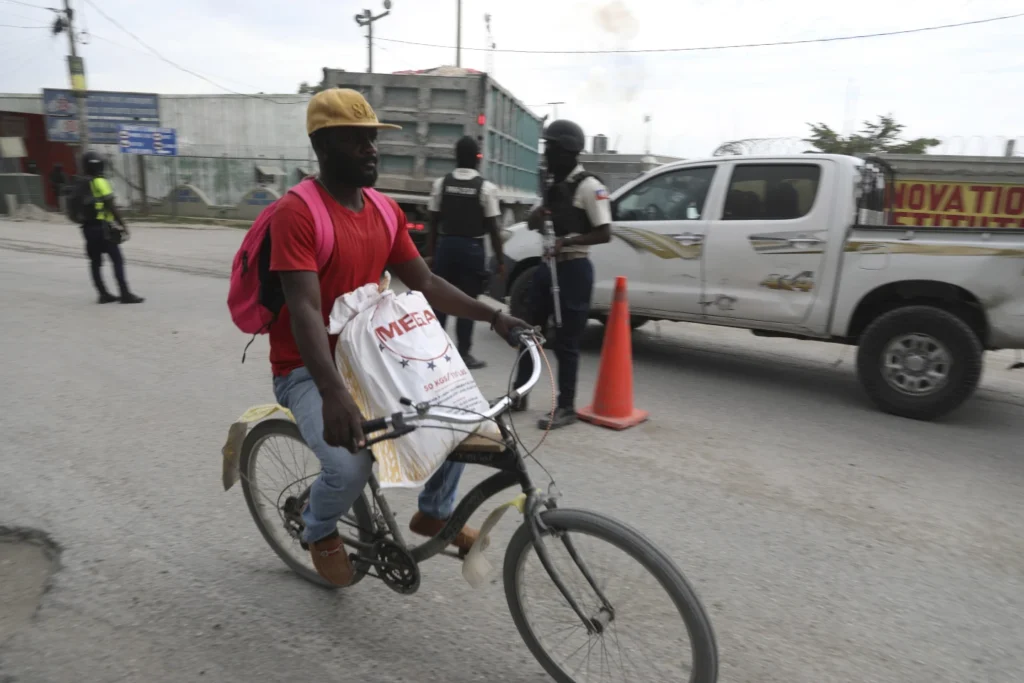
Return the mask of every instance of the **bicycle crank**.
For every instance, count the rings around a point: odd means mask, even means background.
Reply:
[[[417,563],[408,551],[391,540],[383,539],[374,543],[372,551],[373,560],[354,554],[349,556],[359,571],[365,571],[370,575],[380,579],[389,587],[397,593],[408,595],[415,593],[418,589],[420,584],[420,574]],[[372,574],[368,571],[371,567],[376,569],[376,573]]]

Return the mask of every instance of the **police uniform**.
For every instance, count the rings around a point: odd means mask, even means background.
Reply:
[[[81,226],[86,244],[86,250],[90,263],[91,276],[99,295],[99,303],[107,303],[118,300],[124,303],[140,303],[144,300],[130,291],[125,275],[123,258],[119,245],[119,233],[115,233],[111,223],[116,219],[110,208],[114,198],[112,185],[103,175],[96,174],[88,178],[88,198],[90,194],[96,218],[87,221]],[[102,257],[106,253],[111,261],[120,293],[119,297],[112,296],[105,286],[101,273]],[[91,152],[87,152],[83,161],[87,173],[92,169],[102,169],[102,161]]]
[[[574,411],[579,358],[580,340],[588,322],[594,278],[593,265],[588,257],[590,245],[569,245],[562,248],[556,259],[558,282],[560,291],[561,327],[555,334],[553,346],[558,363],[558,408]],[[607,190],[600,180],[586,172],[582,165],[578,165],[565,179],[549,188],[545,204],[550,212],[555,235],[562,238],[585,234],[595,228],[612,223],[610,203]],[[534,273],[528,295],[528,323],[543,326],[554,313],[551,275],[546,263],[542,263]],[[518,384],[525,383],[532,371],[532,363],[528,355],[520,362]]]
[[[487,220],[500,216],[496,185],[482,178],[475,168],[457,168],[445,176],[436,180],[433,186],[428,207],[430,211],[440,214],[439,236],[434,251],[432,268],[434,273],[448,281],[469,296],[475,298],[481,295],[489,277],[486,265],[485,239],[488,233]],[[469,356],[474,320],[459,318],[456,325],[457,348],[461,356]],[[445,327],[447,314],[437,312],[438,322]]]

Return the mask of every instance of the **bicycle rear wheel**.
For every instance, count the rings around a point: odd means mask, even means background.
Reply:
[[[264,538],[278,556],[300,577],[316,585],[332,589],[339,588],[321,577],[314,568],[308,550],[303,549],[299,536],[300,530],[292,521],[285,506],[302,504],[298,498],[320,472],[319,462],[302,437],[296,424],[290,420],[272,419],[261,422],[250,431],[243,443],[239,463],[243,493],[251,515]],[[339,522],[339,532],[367,543],[374,541],[374,524],[367,498],[364,492],[355,502],[351,510]],[[350,587],[366,574],[357,569]],[[280,471],[274,474],[274,466]]]
[[[528,522],[514,533],[504,559],[504,583],[507,602],[516,626],[531,652],[549,675],[561,683],[581,683],[593,681],[714,683],[717,679],[718,658],[716,642],[708,616],[691,586],[674,563],[636,530],[605,516],[583,510],[553,509],[539,514],[544,526],[542,542],[555,572],[587,617],[600,622],[601,633],[590,633],[539,560]],[[633,569],[631,576],[611,582],[608,575],[623,569]],[[593,588],[580,566],[586,568],[600,592]],[[640,629],[630,626],[638,620]]]

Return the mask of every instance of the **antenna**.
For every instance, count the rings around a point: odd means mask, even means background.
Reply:
[[[491,13],[484,13],[484,19],[486,30],[486,47],[487,49],[486,64],[485,71],[493,77],[494,71],[494,51],[496,47],[491,30]]]

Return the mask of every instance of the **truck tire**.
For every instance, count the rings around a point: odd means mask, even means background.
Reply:
[[[630,327],[634,330],[638,329],[650,321],[650,319],[642,316],[632,315],[630,317]],[[609,315],[604,313],[594,315],[594,319],[598,321],[603,325],[607,325]]]
[[[538,265],[533,265],[523,270],[513,281],[509,289],[509,311],[510,315],[526,321],[530,320],[528,304],[528,298],[531,282]],[[545,339],[544,348],[549,349],[553,348],[553,342],[557,329],[552,315],[543,327],[542,333]]]
[[[523,270],[513,281],[509,289],[509,314],[523,320],[528,320],[528,297],[530,284],[538,266],[534,265]]]
[[[857,360],[858,377],[870,399],[884,412],[917,420],[931,420],[951,412],[972,395],[980,381],[984,349],[977,335],[962,319],[951,313],[935,307],[922,305],[898,308],[882,315],[870,324],[860,338]]]

